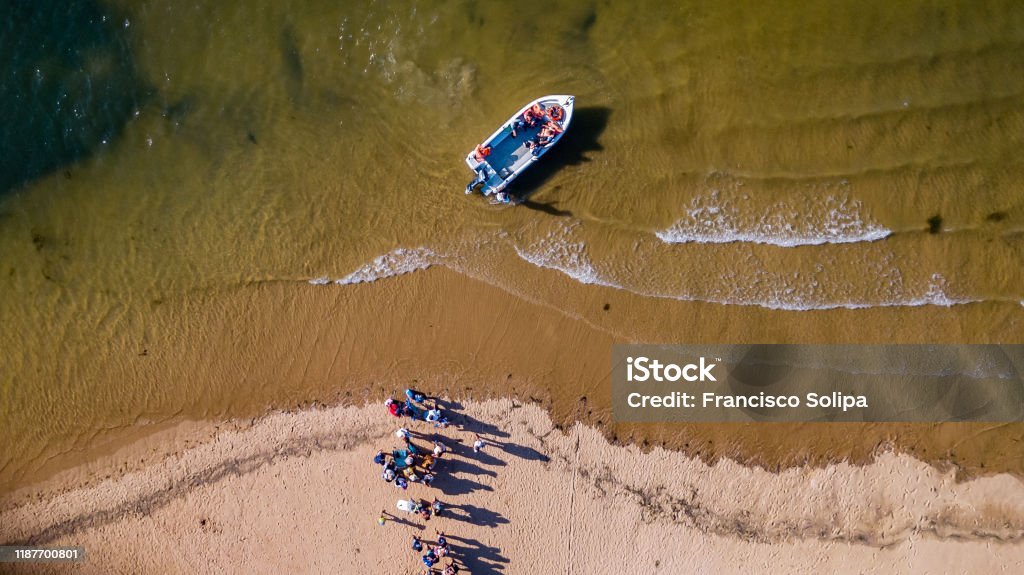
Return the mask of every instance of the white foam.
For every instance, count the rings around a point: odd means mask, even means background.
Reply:
[[[835,300],[818,293],[817,280],[793,283],[797,276],[771,274],[763,279],[724,277],[715,285],[699,288],[681,286],[670,276],[653,279],[641,269],[629,268],[629,273],[623,275],[596,265],[589,254],[587,244],[579,237],[580,223],[561,226],[520,246],[503,233],[492,239],[511,242],[515,253],[524,261],[541,268],[554,270],[582,284],[603,286],[623,290],[645,297],[727,305],[755,306],[774,310],[803,311],[838,309],[865,309],[881,307],[913,307],[929,305],[944,307],[980,302],[985,300],[951,295],[956,292],[942,274],[934,273],[925,285],[916,289],[908,288],[900,276],[889,281],[899,288],[890,293],[869,295],[863,300]],[[426,247],[396,249],[377,257],[338,280],[325,276],[308,280],[311,284],[322,285],[331,283],[345,285],[370,282],[440,265],[484,281],[493,281],[493,276],[482,262],[493,261],[494,252],[484,259],[477,246],[472,259],[441,255]]]
[[[862,202],[840,195],[812,195],[802,198],[792,206],[781,201],[766,207],[755,205],[749,195],[736,195],[726,199],[717,189],[709,195],[695,197],[687,208],[686,215],[664,230],[655,233],[665,243],[721,243],[744,242],[775,245],[783,247],[837,243],[870,242],[885,238],[891,234],[890,230],[864,216]]]
[[[579,241],[574,241],[571,236],[576,226],[571,225],[550,233],[526,247],[514,246],[516,253],[524,260],[536,266],[556,270],[583,284],[592,284],[620,288],[620,286],[601,277],[593,265],[587,253],[586,243]]]
[[[738,284],[730,291],[711,289],[703,293],[686,293],[674,290],[663,282],[659,285],[636,285],[637,278],[610,277],[599,271],[588,255],[585,242],[572,239],[571,227],[559,232],[553,232],[525,247],[513,246],[520,258],[538,267],[555,270],[582,284],[599,285],[623,290],[645,297],[731,305],[754,306],[775,310],[804,311],[839,309],[864,309],[880,307],[914,307],[928,305],[946,307],[983,301],[979,299],[950,297],[948,283],[941,274],[933,274],[925,292],[920,296],[900,293],[879,297],[874,301],[839,301],[823,299],[816,292],[816,284],[812,282],[805,285],[782,284],[769,291],[764,289],[763,282],[759,287],[763,293],[744,293],[743,284]]]
[[[364,283],[426,269],[437,263],[441,259],[438,255],[429,249],[424,247],[416,248],[399,248],[378,257],[345,276],[332,281],[327,275],[308,281],[315,285],[322,285],[332,283],[342,285]]]

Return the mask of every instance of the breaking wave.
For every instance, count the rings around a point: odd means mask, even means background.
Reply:
[[[308,280],[312,284],[358,284],[401,275],[439,265],[470,277],[518,292],[515,277],[493,268],[501,252],[510,248],[520,260],[536,267],[556,271],[578,283],[619,289],[644,297],[726,305],[754,306],[774,310],[801,311],[930,306],[950,307],[987,300],[967,296],[940,272],[929,275],[907,274],[891,259],[874,260],[871,267],[847,277],[819,277],[794,270],[740,266],[719,276],[693,275],[697,268],[683,262],[668,263],[656,254],[665,248],[661,242],[639,240],[630,263],[596,261],[591,255],[581,225],[577,223],[515,238],[502,233],[482,244],[472,244],[472,258],[461,249],[448,256],[425,247],[396,249],[377,257],[344,276],[336,279],[326,276]],[[828,285],[844,285],[842,290],[823,289]],[[856,278],[876,278],[861,282]]]
[[[665,243],[718,243],[747,242],[788,247],[834,243],[871,242],[890,236],[891,230],[865,217],[861,202],[844,197],[828,196],[808,196],[797,205],[779,202],[766,206],[756,206],[750,196],[745,194],[727,199],[717,190],[708,195],[695,197],[687,208],[686,215],[664,230],[655,233]]]
[[[362,266],[344,277],[332,280],[328,276],[324,276],[310,280],[309,283],[316,285],[322,285],[331,283],[343,285],[371,282],[379,279],[406,274],[412,272],[426,269],[437,263],[439,258],[433,251],[424,247],[417,248],[399,248],[378,257],[369,263]]]
[[[573,241],[570,237],[574,226],[569,226],[557,232],[552,232],[526,247],[514,246],[516,252],[520,258],[536,266],[556,270],[583,284],[593,284],[621,288],[621,286],[601,277],[595,269],[587,253],[586,244],[581,241]]]
[[[519,258],[535,266],[556,271],[580,283],[621,289],[644,297],[730,305],[753,306],[776,310],[803,311],[838,309],[862,309],[880,307],[912,307],[930,305],[945,307],[978,302],[983,300],[959,296],[942,274],[936,273],[911,283],[910,277],[905,279],[897,266],[887,271],[873,269],[863,277],[884,277],[893,287],[887,291],[877,291],[879,281],[849,286],[849,292],[824,293],[819,278],[803,275],[794,271],[750,268],[715,277],[704,275],[698,278],[691,273],[697,269],[684,264],[677,267],[656,255],[661,244],[639,242],[635,246],[633,261],[624,267],[608,262],[595,262],[589,254],[587,244],[582,237],[581,226],[577,223],[549,231],[540,239],[513,246]],[[893,262],[881,261],[874,264],[884,267]],[[828,280],[830,284],[840,281]]]
[[[599,274],[590,263],[585,261],[564,262],[557,259],[556,252],[526,253],[516,248],[522,259],[540,267],[556,270],[581,283],[599,285],[627,291],[640,296],[683,301],[712,303],[726,305],[755,306],[773,310],[796,311],[807,311],[841,309],[865,309],[881,307],[915,307],[929,305],[948,307],[985,301],[980,299],[949,297],[944,288],[944,282],[939,275],[929,285],[926,293],[920,296],[905,296],[871,302],[814,300],[812,295],[794,286],[782,286],[766,294],[743,294],[741,289],[730,292],[720,290],[704,294],[675,293],[666,289],[625,286]]]

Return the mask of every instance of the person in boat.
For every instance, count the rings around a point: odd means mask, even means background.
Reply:
[[[554,139],[559,134],[563,132],[563,130],[556,122],[548,120],[543,126],[539,134],[543,138],[545,138],[550,141]]]
[[[490,155],[491,151],[490,146],[485,146],[482,144],[478,144],[473,153],[473,158],[478,164],[475,170],[476,174],[476,178],[468,184],[465,189],[465,194],[472,194],[476,186],[485,183],[488,176],[485,163],[486,158]]]
[[[485,146],[482,144],[478,144],[474,150],[473,157],[475,161],[483,163],[490,154],[491,152],[491,146]]]
[[[551,121],[557,122],[561,122],[565,117],[564,110],[560,105],[555,104],[548,109],[548,116]]]
[[[531,107],[524,111],[520,118],[513,122],[511,134],[513,138],[517,138],[517,131],[529,127],[533,127],[544,118],[545,110],[543,106],[539,103],[534,103]]]
[[[542,132],[526,143],[526,147],[531,151],[532,155],[539,156],[544,148],[551,143],[552,138]]]
[[[538,156],[541,152],[543,148],[551,144],[557,135],[563,132],[562,128],[552,121],[547,121],[533,141],[527,142],[527,147],[534,156]]]

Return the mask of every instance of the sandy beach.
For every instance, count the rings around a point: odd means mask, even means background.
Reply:
[[[176,449],[181,441],[152,441],[124,448],[116,456],[126,461],[153,453],[159,445],[172,451],[135,471],[109,477],[80,475],[79,486],[6,507],[0,515],[0,541],[49,545],[81,545],[89,558],[76,565],[4,566],[12,573],[266,573],[285,572],[419,573],[424,567],[409,545],[414,534],[431,543],[438,529],[448,536],[454,556],[468,573],[658,573],[823,571],[845,573],[882,572],[973,573],[1017,572],[1024,568],[1024,484],[1005,473],[959,483],[953,470],[942,471],[906,455],[882,453],[867,466],[842,464],[773,473],[723,460],[712,466],[685,455],[656,448],[651,453],[609,444],[600,432],[580,424],[560,430],[540,407],[507,400],[448,403],[459,425],[440,431],[452,451],[442,457],[434,487],[412,484],[406,493],[383,481],[371,459],[376,450],[396,447],[396,421],[379,405],[325,408],[272,414],[254,422],[224,424],[188,449]],[[436,497],[448,506],[442,514],[427,521],[395,509],[397,499]],[[423,421],[409,426],[415,443],[428,444],[436,429]],[[487,443],[478,454],[470,446],[475,432]],[[382,508],[392,516],[382,527],[375,521]]]

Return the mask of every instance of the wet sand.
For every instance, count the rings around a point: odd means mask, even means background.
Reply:
[[[260,283],[153,306],[149,321],[171,329],[118,334],[127,349],[111,350],[105,341],[93,340],[83,352],[96,355],[76,369],[83,386],[78,397],[53,401],[44,411],[19,413],[8,425],[33,430],[32,420],[60,421],[63,434],[50,436],[52,457],[37,457],[31,465],[3,469],[5,491],[25,486],[108,452],[143,430],[182,419],[253,418],[272,408],[294,408],[313,403],[355,405],[378,401],[409,386],[427,386],[453,396],[480,399],[507,395],[545,407],[560,427],[579,421],[596,426],[609,438],[646,447],[661,445],[712,461],[722,456],[772,469],[840,461],[868,462],[877,450],[891,448],[939,465],[951,463],[967,475],[1024,471],[1024,457],[1019,450],[1024,425],[956,424],[807,424],[625,425],[610,420],[610,346],[616,342],[688,341],[695,342],[870,342],[881,329],[894,341],[920,341],[919,333],[926,330],[936,342],[1012,340],[1019,329],[1015,309],[983,333],[963,332],[978,315],[999,315],[999,305],[909,309],[898,320],[883,310],[835,310],[795,316],[779,311],[751,308],[752,322],[707,325],[702,304],[651,303],[617,290],[593,286],[583,290],[567,279],[545,286],[553,293],[564,290],[558,309],[542,299],[533,301],[439,267],[368,284],[315,286],[297,282]],[[109,424],[77,418],[76,413],[102,413],[104,401],[143,405],[154,419],[120,426],[111,418],[106,434],[94,431]],[[108,379],[134,382],[129,395],[113,398],[98,391]],[[41,439],[39,429],[16,437],[9,452],[15,455]]]
[[[1024,568],[1024,483],[1005,474],[963,482],[912,457],[887,452],[867,466],[830,465],[820,469],[793,469],[777,474],[723,460],[712,466],[675,452],[610,445],[598,431],[579,424],[560,431],[541,408],[506,400],[448,403],[464,428],[442,431],[453,452],[443,457],[433,489],[415,483],[405,492],[381,481],[372,454],[397,444],[392,434],[398,423],[381,405],[274,413],[254,423],[227,423],[191,449],[165,443],[174,453],[142,469],[0,512],[0,540],[84,546],[89,559],[77,566],[12,566],[13,573],[183,573],[197,570],[230,573],[293,571],[414,572],[423,565],[408,545],[415,534],[432,543],[437,529],[448,535],[454,555],[469,573],[777,572],[818,571],[859,574],[867,565],[886,572],[983,573]],[[427,521],[394,510],[397,498],[436,498],[449,505],[445,514]],[[420,421],[410,427],[421,445],[435,429]],[[481,454],[469,447],[476,431],[488,442]],[[382,527],[375,522],[381,507],[393,515]]]

